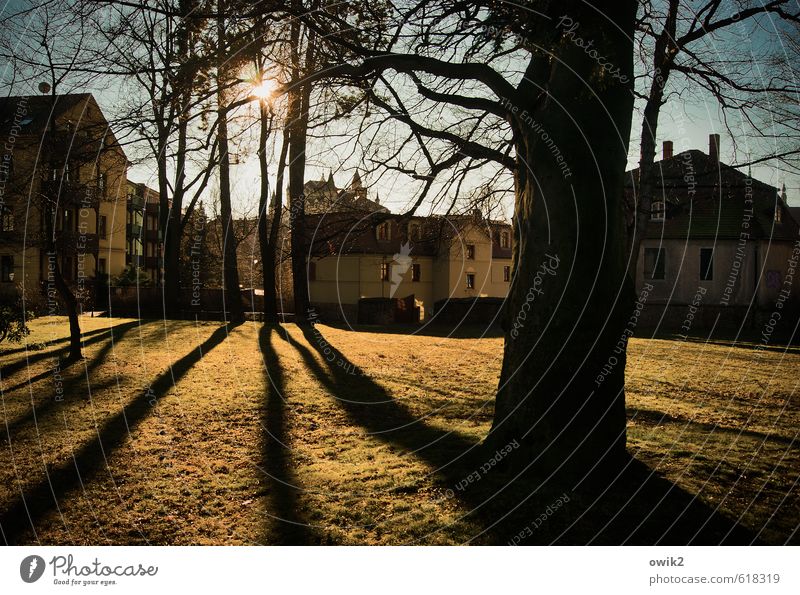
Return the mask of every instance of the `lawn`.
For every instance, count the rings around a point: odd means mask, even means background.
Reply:
[[[58,368],[56,356],[66,347],[67,325],[63,318],[36,319],[26,345],[0,345],[3,437],[0,465],[0,521],[5,542],[53,544],[267,544],[642,543],[799,542],[800,500],[797,485],[800,468],[798,387],[800,354],[796,348],[754,350],[751,345],[635,339],[630,343],[628,369],[629,451],[634,457],[628,469],[602,490],[557,485],[526,476],[478,473],[469,489],[458,489],[491,456],[477,447],[491,424],[493,395],[499,375],[502,339],[461,335],[457,338],[345,330],[321,325],[305,332],[293,325],[272,328],[250,322],[232,329],[213,322],[145,321],[82,317],[85,360]]]

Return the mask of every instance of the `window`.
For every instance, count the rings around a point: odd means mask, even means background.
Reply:
[[[13,282],[14,267],[13,256],[7,255],[3,255],[0,259],[0,282]]]
[[[665,280],[665,259],[666,257],[664,248],[645,248],[644,253],[644,272],[645,278],[652,280]]]
[[[412,282],[419,282],[421,279],[421,268],[420,264],[416,263],[412,264]]]
[[[63,218],[62,229],[68,231],[74,231],[74,219],[72,211],[69,209],[65,209],[63,212]]]
[[[154,251],[155,253],[154,247],[154,243],[152,242],[147,242],[146,247],[146,256],[150,258],[155,256],[154,255]]]
[[[467,273],[466,276],[466,289],[474,289],[475,287],[475,274],[473,273]]]
[[[506,249],[510,248],[510,233],[506,231],[505,231],[501,233],[501,239],[500,244],[502,248]]]
[[[309,262],[308,265],[308,280],[311,281],[316,281],[316,263],[314,262]]]
[[[380,270],[380,281],[388,281],[390,278],[390,264],[385,262],[381,263]]]
[[[376,238],[380,241],[387,241],[391,239],[390,234],[389,221],[381,223],[377,226],[376,231]]]
[[[147,218],[147,230],[152,231],[156,231],[157,229],[157,217],[154,215],[148,215]]]
[[[780,204],[777,204],[775,208],[774,217],[774,222],[778,224],[782,223],[782,209]]]
[[[98,234],[101,239],[106,239],[107,235],[107,216],[99,216]]]
[[[106,273],[106,259],[101,258],[98,262],[98,274],[101,275],[105,275]]]
[[[662,201],[653,201],[651,206],[651,210],[650,221],[665,221],[665,203]]]
[[[503,267],[503,278],[504,282],[510,282],[511,278],[511,267],[507,265]]]
[[[106,189],[107,183],[107,174],[103,173],[100,173],[98,168],[97,180],[97,184],[98,192],[102,195],[104,194]]]
[[[700,279],[706,281],[713,280],[713,248],[700,248]]]
[[[415,241],[420,239],[420,225],[416,223],[412,223],[409,227],[409,235],[410,239]]]
[[[475,246],[470,244],[466,246],[466,258],[469,260],[474,260],[475,258]]]
[[[14,230],[14,219],[13,212],[11,208],[5,207],[0,215],[0,231],[10,232]]]

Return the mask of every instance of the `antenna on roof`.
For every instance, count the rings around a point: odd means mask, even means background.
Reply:
[[[46,82],[40,82],[38,86],[38,90],[43,94],[47,94],[50,92],[51,88],[50,84]]]

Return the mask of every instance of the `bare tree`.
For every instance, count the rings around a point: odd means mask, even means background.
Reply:
[[[666,0],[662,2],[643,2],[638,21],[638,53],[642,66],[641,82],[648,90],[636,94],[643,103],[640,145],[640,157],[635,204],[627,206],[630,212],[628,238],[635,260],[650,217],[657,174],[654,166],[659,119],[663,109],[670,101],[679,99],[686,105],[691,104],[692,97],[713,101],[719,106],[729,133],[736,144],[737,138],[770,141],[748,145],[759,155],[746,150],[747,157],[735,165],[739,166],[767,161],[793,168],[800,153],[796,93],[800,91],[789,61],[781,57],[786,49],[778,44],[766,44],[757,55],[742,51],[742,40],[758,34],[760,28],[784,29],[790,53],[800,17],[797,3],[791,0],[775,0],[764,2],[709,0],[698,5],[680,0]],[[781,35],[775,35],[772,40],[780,40]]]
[[[618,462],[625,450],[624,372],[625,360],[625,326],[633,301],[632,286],[625,270],[622,189],[632,116],[633,36],[636,2],[619,2],[612,5],[569,1],[510,4],[420,3],[394,11],[388,27],[385,15],[371,19],[360,14],[361,32],[373,41],[369,44],[353,40],[348,19],[324,11],[303,16],[306,25],[327,40],[334,40],[358,58],[344,63],[324,63],[308,80],[340,78],[365,91],[372,105],[411,131],[409,138],[420,145],[421,162],[407,164],[403,150],[396,150],[395,163],[421,184],[420,197],[428,190],[431,180],[467,163],[506,170],[514,178],[515,206],[514,275],[506,305],[504,358],[490,442],[524,441],[532,463],[584,472],[606,462]],[[600,383],[597,376],[612,357],[614,362]],[[586,51],[585,42],[592,40],[593,52]]]
[[[80,2],[65,0],[51,0],[39,5],[22,4],[17,11],[5,16],[6,27],[0,43],[0,50],[14,76],[7,92],[36,89],[49,99],[32,108],[40,111],[36,117],[46,114],[46,125],[40,132],[40,152],[29,171],[19,166],[13,181],[20,196],[36,196],[39,213],[39,236],[37,242],[47,256],[48,283],[52,282],[67,314],[70,330],[69,359],[82,358],[78,295],[65,277],[62,259],[75,251],[79,256],[94,255],[95,267],[94,275],[97,280],[98,243],[88,241],[89,233],[79,233],[77,217],[63,215],[90,209],[95,212],[95,227],[99,227],[99,204],[106,199],[103,167],[105,155],[119,148],[105,125],[88,117],[72,123],[57,120],[63,106],[59,102],[60,96],[98,82],[99,75],[88,55],[104,49],[90,34],[95,9]],[[82,172],[91,171],[91,181]]]

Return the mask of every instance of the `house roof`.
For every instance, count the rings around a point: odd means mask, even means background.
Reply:
[[[467,225],[483,230],[492,242],[492,258],[511,258],[511,248],[502,248],[499,234],[503,231],[511,232],[511,226],[505,222],[481,220],[477,221],[473,216],[452,216],[406,217],[400,214],[376,213],[361,215],[351,212],[337,212],[324,214],[310,214],[306,216],[307,238],[313,254],[318,257],[342,254],[368,254],[391,255],[398,253],[406,242],[410,243],[412,256],[434,256],[438,254],[441,246],[457,240]],[[389,239],[379,239],[375,228],[382,223],[389,226]],[[411,225],[419,225],[417,238],[412,237]]]
[[[746,174],[698,150],[689,150],[655,163],[656,187],[654,201],[661,199],[665,202],[666,217],[663,222],[650,221],[647,227],[646,239],[738,239],[742,233],[748,233],[750,239],[791,240],[798,238],[798,223],[790,216],[781,217],[779,223],[775,221],[775,208],[783,209],[785,214],[789,211],[779,196],[777,188],[750,177]],[[625,192],[633,196],[639,168],[627,171]],[[752,206],[747,200],[752,198]]]
[[[91,93],[73,93],[75,94],[11,96],[0,97],[0,135],[7,138],[14,131],[20,137],[42,136],[54,120],[57,125],[63,124],[63,118],[65,114],[76,111],[82,113],[82,118],[77,124],[79,129],[85,132],[96,129],[96,140],[106,138],[106,146],[112,146],[124,155],[123,151],[94,97]]]

